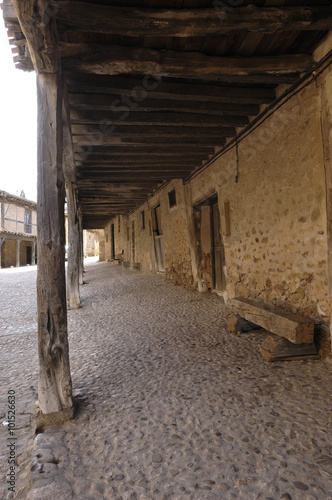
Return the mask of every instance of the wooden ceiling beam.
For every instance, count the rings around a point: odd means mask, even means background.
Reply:
[[[150,98],[182,101],[194,101],[196,107],[197,101],[202,102],[238,104],[264,104],[272,102],[275,98],[275,90],[272,88],[266,88],[262,86],[255,87],[245,86],[240,87],[202,83],[167,81],[155,78],[151,75],[140,78],[133,78],[126,76],[113,76],[66,72],[66,79],[70,93],[96,94],[102,94],[101,99],[106,95],[118,96],[120,101],[113,103],[113,106],[125,104],[131,109],[139,106]]]
[[[115,126],[153,126],[196,127],[209,127],[213,126],[232,127],[246,126],[249,122],[248,117],[244,115],[214,115],[195,113],[167,112],[151,112],[131,113],[129,112],[122,116],[111,111],[89,111],[71,110],[70,116],[72,125],[95,124],[105,124],[108,126],[114,125]]]
[[[171,148],[167,146],[158,145],[155,147],[147,146],[143,144],[138,146],[109,146],[111,147],[103,146],[85,147],[87,146],[78,147],[75,153],[75,159],[78,161],[90,160],[103,159],[101,158],[110,159],[113,157],[132,156],[141,156],[145,157],[149,155],[156,157],[165,156],[165,157],[172,156],[189,156],[208,155],[214,153],[214,148],[207,146],[197,146],[194,148],[190,145],[178,145]]]
[[[306,72],[313,67],[314,61],[312,55],[300,54],[277,56],[249,57],[245,58],[235,57],[224,57],[208,56],[198,52],[182,52],[170,51],[164,52],[152,49],[112,45],[97,45],[81,43],[74,43],[60,42],[59,46],[60,54],[64,68],[67,69],[102,75],[121,75],[125,74],[138,75],[152,75],[156,77],[167,77],[218,81],[220,77],[227,77],[232,82],[232,76],[240,76],[245,83],[245,75],[279,75]]]
[[[188,167],[187,168],[179,166],[174,169],[156,169],[145,167],[141,167],[137,168],[133,167],[130,170],[129,168],[125,170],[118,167],[111,170],[103,170],[105,171],[90,169],[86,169],[78,171],[78,178],[83,180],[92,176],[95,180],[101,177],[105,179],[112,179],[114,175],[116,177],[122,175],[125,177],[130,177],[131,175],[135,178],[143,179],[144,178],[153,178],[153,176],[157,176],[161,177],[166,176],[174,176],[178,174],[187,174],[194,169],[194,166]]]
[[[128,138],[154,138],[163,137],[168,138],[193,137],[208,137],[213,136],[223,138],[233,136],[236,131],[234,127],[221,126],[203,127],[200,128],[188,126],[183,126],[179,129],[176,127],[159,125],[161,126],[153,126],[145,125],[140,127],[128,125],[120,125],[114,126],[106,121],[104,123],[100,123],[100,125],[72,125],[72,134],[73,138],[80,136],[91,136],[101,140],[114,138],[117,136],[124,138],[128,135]]]
[[[193,161],[197,161],[205,158],[209,155],[202,153],[195,154],[195,152],[191,153],[181,153],[158,154],[135,154],[109,155],[97,155],[99,154],[91,155],[76,155],[76,166],[85,165],[112,165],[112,163],[126,163],[147,161],[149,163],[168,162],[170,165],[172,162]]]
[[[177,146],[189,145],[194,147],[198,145],[202,147],[202,145],[219,148],[225,144],[225,138],[218,134],[218,136],[211,135],[205,136],[194,136],[193,134],[189,136],[153,136],[147,135],[145,136],[132,134],[128,136],[107,136],[99,134],[93,135],[83,135],[73,136],[73,141],[76,148],[84,146],[92,147],[95,146],[126,146],[139,146],[146,145],[147,147],[156,146],[154,147],[169,145],[170,148]],[[231,133],[228,137],[232,137]]]
[[[119,100],[119,95],[97,94],[78,94],[72,93],[68,95],[71,108],[74,110],[85,110],[104,111],[116,113],[118,117],[122,117],[127,116],[128,112],[134,114],[144,112],[167,112],[188,113],[220,115],[257,115],[259,111],[259,106],[255,104],[238,104],[226,103],[183,100],[157,99],[150,98],[145,99],[141,102],[134,102],[133,106],[130,103]]]
[[[285,31],[326,30],[331,29],[332,21],[332,13],[330,7],[257,7],[253,5],[235,8],[219,5],[210,9],[182,9],[176,10],[110,6],[86,2],[73,1],[69,2],[57,2],[58,10],[56,15],[60,30],[67,32],[73,30],[116,35],[133,36],[153,36],[190,37],[221,36],[236,32],[245,31],[271,34]]]
[[[28,44],[30,55],[34,68],[37,73],[53,73],[57,72],[59,65],[59,58],[57,48],[58,44],[57,37],[57,29],[55,19],[51,12],[49,3],[41,0],[12,0],[20,25]]]

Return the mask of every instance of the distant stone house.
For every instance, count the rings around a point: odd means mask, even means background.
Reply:
[[[28,265],[34,265],[36,262],[37,221],[37,216],[36,203],[27,199],[22,196],[16,196],[4,191],[0,191],[0,268],[16,267]]]
[[[83,233],[83,248],[84,256],[87,257],[98,256],[99,254],[99,231],[97,230],[84,230]]]

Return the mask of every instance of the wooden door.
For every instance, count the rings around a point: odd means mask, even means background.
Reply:
[[[211,209],[212,248],[213,272],[214,290],[224,291],[226,288],[226,280],[224,271],[225,259],[224,248],[220,228],[220,216],[219,212],[218,203],[216,202],[212,204]]]

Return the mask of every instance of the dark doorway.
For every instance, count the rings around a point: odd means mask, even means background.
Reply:
[[[111,259],[114,260],[115,258],[115,233],[114,224],[112,224],[111,227]]]
[[[27,246],[26,249],[26,259],[27,265],[31,265],[32,263],[32,248],[31,246]]]

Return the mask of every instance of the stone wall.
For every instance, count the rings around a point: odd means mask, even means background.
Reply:
[[[115,249],[114,247],[115,258],[120,260],[118,262],[130,262],[129,239],[129,226],[128,217],[124,215],[120,215],[110,220],[110,221],[105,228],[105,257],[106,261],[112,260],[112,225],[114,225],[114,239]]]
[[[99,231],[97,230],[84,230],[83,233],[83,252],[85,257],[89,257],[98,256],[99,254]]]
[[[278,305],[289,311],[297,312],[314,319],[321,327],[321,338],[325,347],[330,341],[329,325],[331,312],[328,257],[328,237],[332,241],[332,222],[328,227],[326,210],[327,174],[329,178],[329,197],[332,192],[332,178],[331,155],[326,150],[327,142],[332,150],[331,118],[332,114],[332,77],[327,71],[319,82],[313,82],[295,95],[290,97],[259,126],[226,152],[184,184],[181,180],[173,180],[129,216],[127,232],[115,233],[116,248],[125,239],[129,247],[128,253],[131,265],[153,271],[158,270],[153,227],[153,210],[159,203],[162,223],[166,276],[175,283],[204,290],[213,289],[213,253],[211,249],[211,201],[217,195],[221,226],[226,284],[222,293],[226,301],[234,297],[249,297]],[[176,189],[176,207],[169,208],[168,192]],[[145,229],[142,228],[141,212],[145,211]]]

